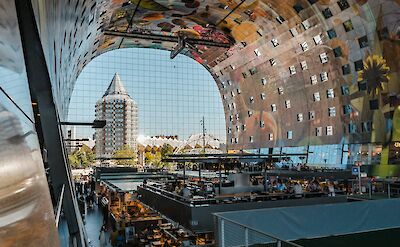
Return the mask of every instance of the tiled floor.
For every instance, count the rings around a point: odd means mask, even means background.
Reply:
[[[97,247],[99,246],[99,235],[100,231],[103,221],[103,217],[100,210],[98,208],[96,204],[93,209],[88,209],[86,215],[86,223],[85,225],[87,233],[88,239],[90,242],[90,246]],[[107,233],[107,240],[109,239],[109,235]],[[107,247],[109,246],[111,247],[110,243],[108,243]]]

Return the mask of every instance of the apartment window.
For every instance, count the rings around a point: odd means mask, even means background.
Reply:
[[[297,114],[297,120],[298,122],[302,122],[303,120],[303,115],[304,114],[301,113]]]
[[[362,132],[367,133],[372,131],[372,122],[363,122],[361,126],[362,126]]]
[[[335,117],[336,115],[336,108],[334,107],[329,107],[328,109],[328,113],[329,117]]]
[[[241,89],[239,88],[237,88],[237,93],[240,94],[241,94]]]
[[[276,104],[272,104],[271,107],[272,112],[276,112],[277,111],[277,107]]]
[[[257,32],[262,38],[263,35],[263,30],[262,29],[258,29]]]
[[[259,49],[255,49],[254,52],[256,56],[261,56],[261,51],[260,53]]]
[[[269,59],[269,63],[270,61],[271,66],[275,66],[276,64],[276,60],[274,58],[270,58],[272,59]]]
[[[319,92],[315,92],[313,95],[313,99],[315,103],[316,102],[320,101],[320,93]]]
[[[333,29],[331,29],[327,31],[328,36],[331,40],[332,39],[337,37],[337,34],[335,30]]]
[[[327,19],[328,19],[333,16],[333,15],[330,9],[329,8],[325,8],[327,9],[322,10],[322,13],[326,20]]]
[[[243,78],[247,78],[247,76],[248,76],[246,72],[242,72],[242,74]]]
[[[329,81],[328,80],[328,73],[326,72],[322,72],[320,75],[322,83],[323,82]]]
[[[272,141],[273,141],[273,133],[270,133],[269,136],[269,140]]]
[[[265,125],[264,121],[260,121],[260,128],[263,128]]]
[[[233,83],[229,80],[227,80],[228,85],[231,86],[232,84]]]
[[[247,128],[246,124],[243,124],[242,127],[242,131],[246,131],[247,129]]]
[[[318,75],[313,75],[309,78],[311,78],[311,84],[313,85],[317,84],[318,81],[317,76]]]
[[[230,118],[230,122],[233,122],[233,118],[234,120],[233,115],[230,115],[229,120]]]
[[[323,64],[328,62],[328,57],[326,53],[323,53],[319,55],[322,65]]]
[[[309,50],[309,47],[307,42],[304,42],[299,45],[303,48],[302,49],[304,52]]]
[[[351,105],[344,105],[343,108],[344,114],[346,115],[351,113],[352,112],[352,108]]]
[[[354,28],[351,20],[348,20],[344,22],[343,25],[344,28],[346,32],[349,32],[353,30]]]
[[[328,136],[332,136],[333,134],[333,126],[327,126],[326,129],[326,135]]]
[[[317,127],[316,130],[316,136],[322,136],[322,127]]]
[[[295,66],[291,66],[289,67],[290,75],[295,75],[296,73],[296,71]]]
[[[283,87],[279,87],[278,90],[278,94],[281,95],[285,92],[284,91]]]
[[[235,109],[236,109],[236,104],[234,103],[232,103],[232,108]]]
[[[343,75],[347,75],[351,73],[351,69],[349,64],[346,64],[342,66],[342,71]]]
[[[368,46],[368,40],[367,36],[364,36],[360,38],[359,37],[358,41],[360,48],[364,48]]]
[[[363,70],[364,65],[363,67],[363,62],[362,60],[358,60],[354,62],[355,67],[355,71],[359,71]]]
[[[293,131],[288,131],[287,134],[287,139],[291,139],[289,140],[293,139]]]
[[[285,102],[285,106],[287,109],[291,108],[291,104],[290,100],[286,100]]]
[[[302,22],[302,25],[305,30],[309,29],[311,26],[310,22],[308,21],[310,20],[306,20]]]
[[[266,97],[265,93],[261,93],[261,95],[260,95],[262,100],[265,100],[266,98]]]
[[[303,70],[307,70],[308,69],[307,62],[306,61],[302,61],[301,64],[302,71]]]
[[[294,27],[295,28],[291,28],[290,31],[291,35],[294,37],[298,35],[298,32],[296,28]]]
[[[238,120],[240,119],[239,113],[238,112],[235,116],[237,121]]]
[[[350,134],[354,134],[357,133],[357,126],[354,122],[350,122],[348,128],[349,126],[349,132]]]
[[[335,97],[334,93],[334,89],[328,89],[327,92],[327,98],[334,98]]]
[[[315,119],[315,111],[309,111],[309,120],[311,120]]]
[[[266,85],[267,83],[267,79],[266,78],[262,78],[261,81],[262,85]]]
[[[227,130],[228,134],[230,134],[232,133],[232,128],[230,127],[228,127],[228,132]]]
[[[350,7],[350,6],[347,0],[339,0],[337,3],[342,11]]]
[[[255,97],[251,96],[249,98],[250,103],[254,103],[254,98]]]
[[[276,20],[281,24],[286,20],[281,16],[277,16],[279,17],[276,17]]]
[[[257,73],[257,69],[258,68],[254,67],[250,69],[249,70],[250,74],[253,75]]]
[[[235,97],[235,95],[234,91],[231,91],[231,96],[234,97]]]
[[[254,114],[253,113],[252,111],[248,111],[248,117],[250,117]]]
[[[236,131],[239,132],[240,132],[240,126],[236,126]]]
[[[313,37],[313,39],[316,45],[318,45],[322,44],[322,40],[321,35],[317,35]]]
[[[249,142],[252,143],[254,142],[254,137],[252,136],[249,137]]]
[[[340,46],[338,47],[337,47],[333,49],[334,55],[335,57],[339,57],[342,56],[342,51]]]
[[[279,44],[278,40],[274,38],[271,40],[271,44],[272,43],[274,47],[277,47]]]

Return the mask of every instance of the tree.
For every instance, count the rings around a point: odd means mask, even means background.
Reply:
[[[118,165],[127,166],[132,166],[136,164],[135,158],[136,160],[136,154],[133,150],[129,145],[124,145],[121,149],[114,152],[113,157],[116,161]]]

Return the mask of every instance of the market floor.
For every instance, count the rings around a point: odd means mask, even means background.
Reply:
[[[101,212],[98,208],[96,204],[92,209],[87,209],[86,218],[86,223],[85,225],[88,238],[90,246],[95,247],[101,246],[99,244],[99,237],[100,231],[103,221],[103,217]],[[109,233],[107,233],[106,236],[107,242],[109,239]],[[107,247],[111,247],[111,243],[107,243]]]

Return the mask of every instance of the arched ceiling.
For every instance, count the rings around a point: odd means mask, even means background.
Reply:
[[[109,50],[127,47],[143,47],[172,50],[177,43],[156,41],[126,37],[132,34],[175,36],[180,33],[192,38],[230,44],[229,48],[199,45],[190,46],[182,52],[205,66],[215,78],[223,101],[227,126],[228,148],[237,149],[318,144],[378,142],[385,143],[400,137],[395,126],[398,120],[394,118],[400,104],[399,72],[400,68],[400,0],[394,0],[230,0],[226,1],[192,0],[133,0],[129,1],[113,0],[69,0],[63,1],[33,0],[38,23],[57,102],[61,115],[65,114],[75,81],[83,67],[95,57]],[[110,35],[110,32],[118,32],[121,36]],[[2,49],[1,54],[11,53]]]

